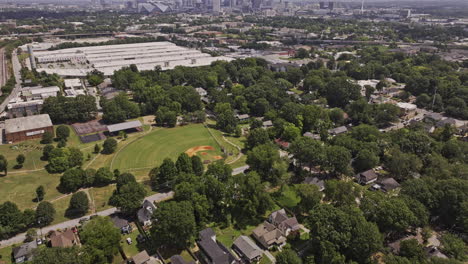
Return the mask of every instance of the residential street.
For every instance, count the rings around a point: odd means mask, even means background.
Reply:
[[[54,225],[48,226],[41,229],[38,233],[46,234],[48,232],[52,230],[70,228],[79,224],[80,219],[85,217],[89,218],[90,215],[71,220]],[[0,248],[6,247],[11,245],[16,244],[22,243],[25,239],[27,233],[21,233],[9,239],[0,241]],[[166,193],[158,193],[144,198],[152,202],[160,202],[172,198],[175,192],[171,191]],[[115,207],[103,211],[97,212],[96,215],[103,216],[108,216],[118,211]]]

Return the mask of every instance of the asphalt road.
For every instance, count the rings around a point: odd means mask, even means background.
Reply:
[[[21,65],[18,58],[16,49],[14,50],[12,54],[12,60],[13,72],[16,79],[16,83],[15,87],[8,97],[0,104],[0,113],[4,112],[5,108],[10,100],[21,90],[21,72],[20,74],[21,69]]]
[[[69,228],[79,225],[79,220],[83,217],[71,220],[54,225],[48,226],[41,229],[38,233],[46,234],[48,232],[53,230]],[[26,233],[21,233],[9,239],[0,241],[0,248],[6,247],[15,244],[19,244],[24,241],[26,237]],[[171,191],[166,193],[158,193],[144,198],[152,202],[160,202],[172,198],[175,192]],[[114,207],[103,211],[97,212],[96,215],[103,216],[108,216],[118,211],[118,209]],[[92,215],[90,215],[84,217],[88,217]]]

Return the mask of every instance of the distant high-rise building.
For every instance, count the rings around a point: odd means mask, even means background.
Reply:
[[[262,3],[262,0],[252,0],[252,7],[255,9],[261,8],[260,7]]]
[[[213,12],[215,13],[219,13],[221,10],[221,0],[213,0],[212,4],[213,8]]]
[[[331,10],[333,10],[334,6],[334,2],[329,2],[328,4],[328,8]]]
[[[319,5],[320,5],[320,9],[325,9],[325,2],[320,2]]]

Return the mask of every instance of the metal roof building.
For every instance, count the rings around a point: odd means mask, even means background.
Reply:
[[[107,126],[109,132],[112,133],[121,131],[125,130],[134,129],[141,127],[142,127],[142,125],[140,121],[136,120],[135,121],[131,121],[115,124]]]
[[[231,58],[223,57],[212,57],[211,55],[189,48],[178,46],[170,42],[150,42],[146,43],[142,43],[115,45],[98,46],[74,48],[42,52],[36,52],[35,56],[38,60],[39,64],[43,64],[69,61],[75,63],[75,66],[63,68],[50,68],[48,67],[38,68],[39,71],[45,71],[48,73],[56,73],[63,76],[86,76],[86,73],[96,69],[109,76],[115,71],[133,64],[137,65],[139,70],[153,70],[156,66],[160,66],[164,70],[172,69],[177,66],[186,66],[190,67],[210,65],[213,62],[219,60],[232,60]]]

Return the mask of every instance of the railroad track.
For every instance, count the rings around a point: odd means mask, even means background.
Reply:
[[[6,83],[8,79],[7,61],[6,58],[5,54],[4,49],[0,49],[0,87],[4,86]],[[1,92],[0,90],[0,94],[1,96]]]

